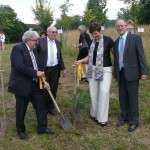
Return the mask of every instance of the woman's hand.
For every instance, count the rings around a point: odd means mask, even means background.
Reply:
[[[77,45],[73,44],[71,45],[76,48],[77,48]]]
[[[82,63],[82,60],[78,60],[74,62],[73,66],[77,66]]]

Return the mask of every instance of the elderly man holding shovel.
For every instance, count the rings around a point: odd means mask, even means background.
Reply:
[[[26,130],[24,122],[25,114],[30,100],[35,110],[38,124],[37,127],[37,132],[41,134],[45,133],[48,134],[53,134],[54,132],[50,129],[47,128],[47,115],[45,107],[45,103],[43,97],[43,92],[39,87],[38,78],[44,76],[44,72],[38,70],[38,65],[37,54],[35,49],[37,44],[37,40],[39,37],[38,33],[34,31],[29,31],[25,32],[22,38],[23,42],[14,46],[12,50],[11,57],[11,72],[8,87],[8,91],[14,94],[15,94],[16,102],[16,126],[18,135],[20,139],[24,140],[28,138],[26,132],[25,133]],[[51,89],[49,85],[46,81],[44,85],[47,90]]]

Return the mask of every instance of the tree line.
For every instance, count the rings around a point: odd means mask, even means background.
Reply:
[[[115,22],[115,20],[109,20],[106,14],[107,14],[108,9],[106,8],[107,2],[107,0],[88,0],[86,7],[84,11],[83,16],[78,15],[70,16],[68,14],[69,11],[73,5],[71,4],[69,0],[66,0],[64,3],[59,6],[59,8],[61,12],[60,18],[56,20],[55,20],[57,29],[58,28],[62,28],[64,30],[70,30],[77,29],[78,26],[82,24],[86,25],[88,27],[91,22],[97,21],[102,23],[102,25],[109,26],[114,26]],[[0,31],[2,31],[6,34],[6,38],[8,42],[19,42],[22,35],[28,28],[27,25],[22,22],[17,18],[17,14],[15,12],[10,6],[6,5],[0,5]],[[122,18],[126,20],[126,21],[130,19],[134,20],[136,23],[141,24],[149,24],[150,22],[150,0],[119,0],[122,1],[126,4],[126,7],[122,8],[118,11],[117,18]],[[32,13],[33,11],[35,22],[36,20],[39,26],[39,27],[35,29],[39,32],[44,31],[45,31],[48,26],[53,23],[54,19],[54,12],[52,11],[50,3],[46,0],[35,0],[35,6],[32,6]]]

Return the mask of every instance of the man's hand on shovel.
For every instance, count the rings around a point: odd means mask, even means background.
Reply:
[[[48,82],[45,81],[44,83],[44,87],[46,90],[50,90],[50,86]]]
[[[50,86],[48,82],[46,82],[45,78],[46,80],[44,73],[43,71],[43,73],[40,77],[39,79],[39,83],[40,89],[46,88],[44,89],[49,90],[50,90]]]

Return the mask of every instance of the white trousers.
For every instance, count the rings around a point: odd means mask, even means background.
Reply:
[[[95,80],[95,75],[94,70],[93,73],[92,74],[92,78],[89,78],[89,87],[91,99],[90,110],[90,115],[100,122],[101,123],[106,123],[108,121],[109,103],[110,93],[110,89],[112,78],[112,67],[104,67],[103,76],[103,80]],[[95,67],[94,65],[93,67],[93,71],[94,69]]]

